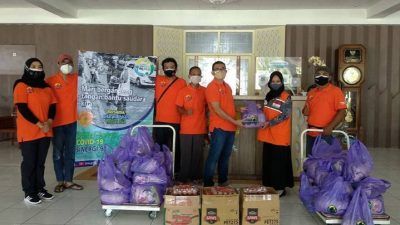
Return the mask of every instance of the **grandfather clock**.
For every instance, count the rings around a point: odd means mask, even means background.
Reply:
[[[345,98],[347,107],[345,120],[343,126],[349,134],[360,137],[361,133],[360,131],[361,123],[360,113],[361,107],[361,88],[365,77],[366,49],[363,45],[359,44],[348,44],[344,45],[341,45],[338,50],[338,75]]]

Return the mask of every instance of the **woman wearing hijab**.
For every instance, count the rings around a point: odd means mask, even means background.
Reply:
[[[44,80],[45,76],[42,62],[36,58],[30,58],[25,62],[24,73],[21,78],[14,83],[14,103],[17,108],[17,136],[22,155],[21,171],[22,181],[22,188],[25,193],[25,197],[24,201],[29,204],[38,204],[45,200],[52,200],[54,196],[45,190],[45,182],[44,178],[45,162],[52,135],[52,120],[54,119],[56,111],[56,99],[51,89]]]
[[[263,142],[263,172],[262,177],[263,185],[272,187],[277,190],[280,196],[286,195],[285,187],[294,187],[290,145],[291,127],[290,114],[291,116],[291,104],[290,95],[285,90],[283,76],[279,71],[274,71],[270,76],[268,86],[270,90],[266,95],[263,110],[267,121],[263,127],[258,130],[258,140]]]

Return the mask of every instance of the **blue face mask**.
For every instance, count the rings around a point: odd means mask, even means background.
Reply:
[[[271,89],[277,91],[275,90],[279,90],[282,86],[282,84],[280,83],[272,83],[269,85]]]

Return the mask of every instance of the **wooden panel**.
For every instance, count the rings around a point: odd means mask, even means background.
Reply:
[[[367,50],[367,61],[365,79],[362,89],[361,104],[361,125],[363,129],[364,142],[369,146],[374,147],[400,147],[399,134],[399,111],[398,98],[400,87],[400,25],[288,25],[286,28],[286,45],[291,47],[286,49],[285,56],[290,57],[303,57],[302,80],[303,90],[313,83],[312,68],[306,62],[309,57],[313,55],[318,55],[326,61],[332,72],[337,73],[335,51],[341,44],[361,44],[365,46]]]

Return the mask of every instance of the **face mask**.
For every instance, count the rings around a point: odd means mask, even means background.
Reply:
[[[315,83],[320,86],[323,86],[327,84],[329,80],[329,77],[321,76],[317,76],[319,77],[315,77]]]
[[[28,71],[29,75],[33,77],[35,79],[39,79],[37,80],[44,79],[45,75],[43,69],[39,69],[29,68]]]
[[[223,80],[226,76],[226,72],[224,71],[216,70],[218,71],[214,71],[214,76],[216,79]]]
[[[60,71],[64,74],[66,75],[71,73],[73,69],[74,68],[70,65],[68,64],[64,64],[66,65],[62,65],[60,68]]]
[[[165,71],[164,69],[164,73],[167,77],[171,77],[175,75],[176,71],[173,69],[166,69]]]
[[[189,78],[191,83],[197,85],[195,84],[199,84],[201,80],[202,77],[200,76],[190,76]]]
[[[269,87],[273,90],[275,90],[275,91],[280,89],[282,85],[281,83],[270,83]]]

